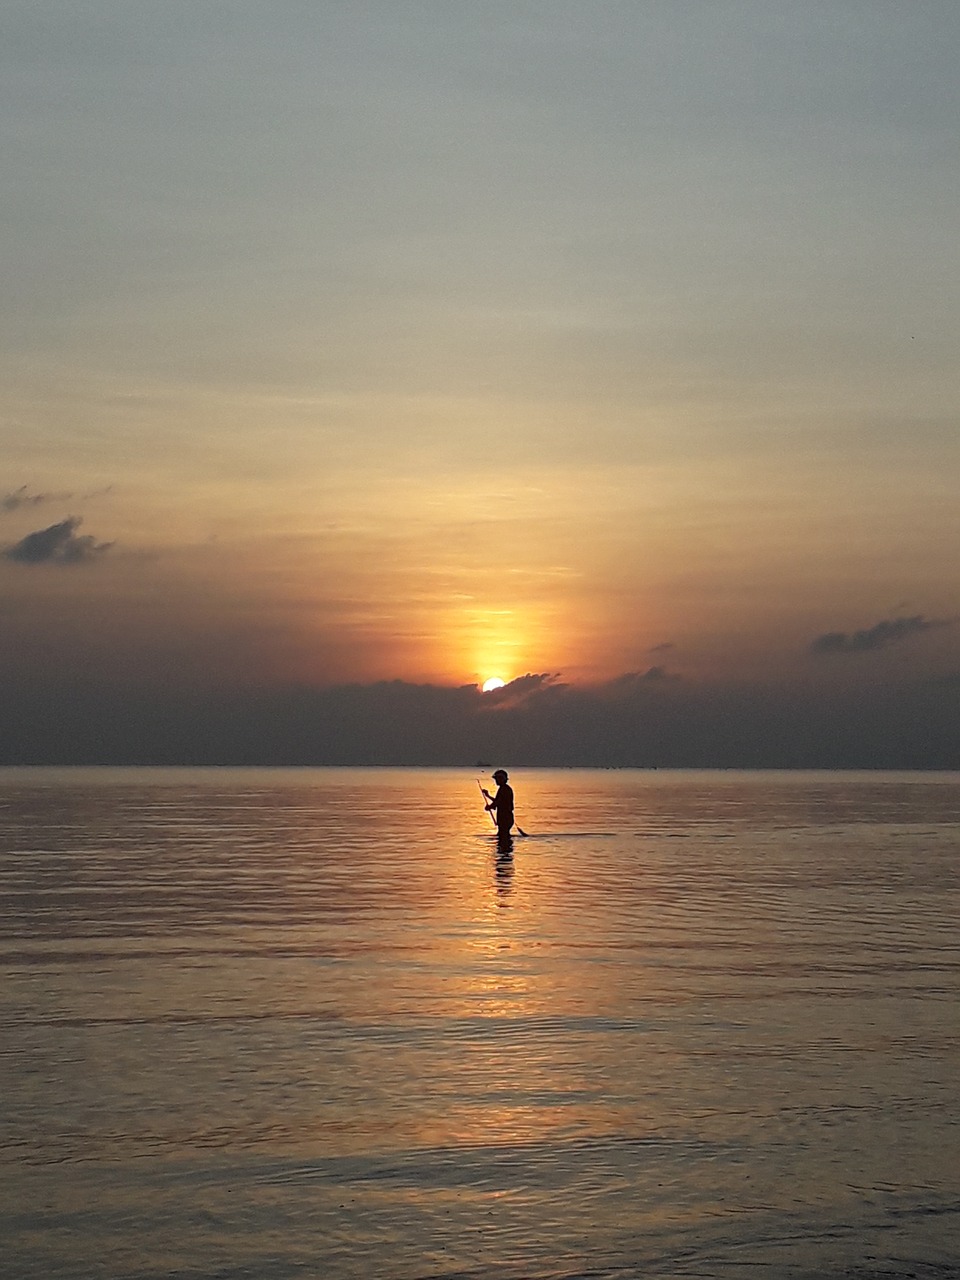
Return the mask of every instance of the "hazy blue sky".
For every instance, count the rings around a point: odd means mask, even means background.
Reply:
[[[645,711],[626,711],[618,676],[654,672],[664,720],[695,736],[709,705],[735,723],[745,700],[791,698],[815,715],[849,696],[877,712],[907,688],[957,707],[960,521],[957,355],[960,332],[960,7],[952,0],[516,0],[264,1],[8,0],[0,6],[0,164],[4,173],[0,305],[0,650],[13,723],[52,727],[50,708],[90,699],[130,722],[124,742],[141,741],[145,705],[185,718],[190,697],[333,687],[397,679],[446,689],[534,672],[616,711],[624,751]],[[537,681],[514,691],[535,700],[548,694]]]

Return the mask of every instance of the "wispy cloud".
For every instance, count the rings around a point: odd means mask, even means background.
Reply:
[[[26,485],[23,485],[0,498],[0,511],[11,512],[24,508],[34,507],[53,501],[68,501],[73,495],[69,493],[31,493]]]
[[[926,619],[922,614],[882,620],[871,627],[848,633],[839,631],[822,634],[811,643],[810,651],[816,655],[857,654],[876,651],[920,633],[954,624],[955,619]]]
[[[76,494],[70,491],[50,492],[31,492],[27,485],[22,485],[0,497],[0,512],[6,513],[54,502],[87,501],[101,497],[112,492],[113,485],[104,486],[86,493]]]
[[[69,517],[62,521],[29,534],[2,553],[6,559],[25,565],[55,564],[62,565],[74,565],[89,562],[105,552],[112,546],[112,542],[98,542],[91,535],[78,535],[76,531],[81,523],[80,517]]]

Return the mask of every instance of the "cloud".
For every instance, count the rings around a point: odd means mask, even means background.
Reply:
[[[17,563],[32,565],[50,563],[64,565],[73,565],[88,562],[108,550],[113,543],[99,543],[90,535],[77,536],[76,531],[81,523],[80,517],[68,517],[63,521],[29,534],[2,553],[4,557]]]
[[[23,485],[0,498],[0,511],[7,512],[12,512],[25,507],[33,507],[51,501],[67,501],[73,496],[68,493],[30,493],[26,485]]]
[[[660,665],[655,665],[650,667],[644,672],[636,677],[638,681],[645,682],[655,682],[680,678],[667,671],[667,669]]]
[[[960,690],[960,672],[951,672],[931,678],[928,683],[931,688],[956,689]]]
[[[98,498],[110,493],[114,486],[108,485],[77,496],[71,492],[49,492],[31,493],[25,484],[0,498],[0,512],[11,512],[52,502],[66,502],[75,499],[86,501]]]
[[[901,617],[880,621],[870,628],[856,631],[851,634],[843,632],[828,632],[816,638],[810,645],[810,651],[816,655],[854,654],[874,651],[905,639],[913,635],[953,624],[954,619],[926,619],[921,614],[908,617]]]
[[[609,681],[602,687],[615,696],[627,693],[639,686],[680,680],[680,676],[669,671],[661,665],[654,665],[641,672],[637,671],[628,672]]]
[[[517,707],[532,698],[547,691],[556,692],[566,687],[561,684],[556,684],[560,674],[542,673],[528,673],[511,681],[502,687],[483,695],[483,708],[500,710]]]
[[[63,647],[64,661],[51,665],[48,651],[37,678],[0,681],[0,764],[52,763],[301,765],[437,765],[463,767],[469,792],[477,761],[495,762],[513,771],[522,767],[827,768],[953,768],[960,755],[959,688],[916,681],[814,691],[715,685],[627,676],[594,686],[563,685],[533,677],[525,701],[489,714],[490,698],[474,685],[447,687],[392,681],[368,685],[205,688],[191,679],[182,682],[170,664],[152,664],[138,683],[118,682],[104,655]]]
[[[672,650],[676,648],[674,642],[666,641],[651,647],[648,651],[650,653],[664,653]]]

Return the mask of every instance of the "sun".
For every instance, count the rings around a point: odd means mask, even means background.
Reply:
[[[489,677],[482,685],[482,690],[485,694],[505,686],[505,681],[498,677]]]

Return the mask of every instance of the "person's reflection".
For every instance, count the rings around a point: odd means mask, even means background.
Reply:
[[[496,891],[499,906],[504,907],[509,905],[507,900],[512,892],[512,884],[514,872],[513,847],[513,839],[508,833],[499,837],[497,844],[497,853],[494,866]]]

